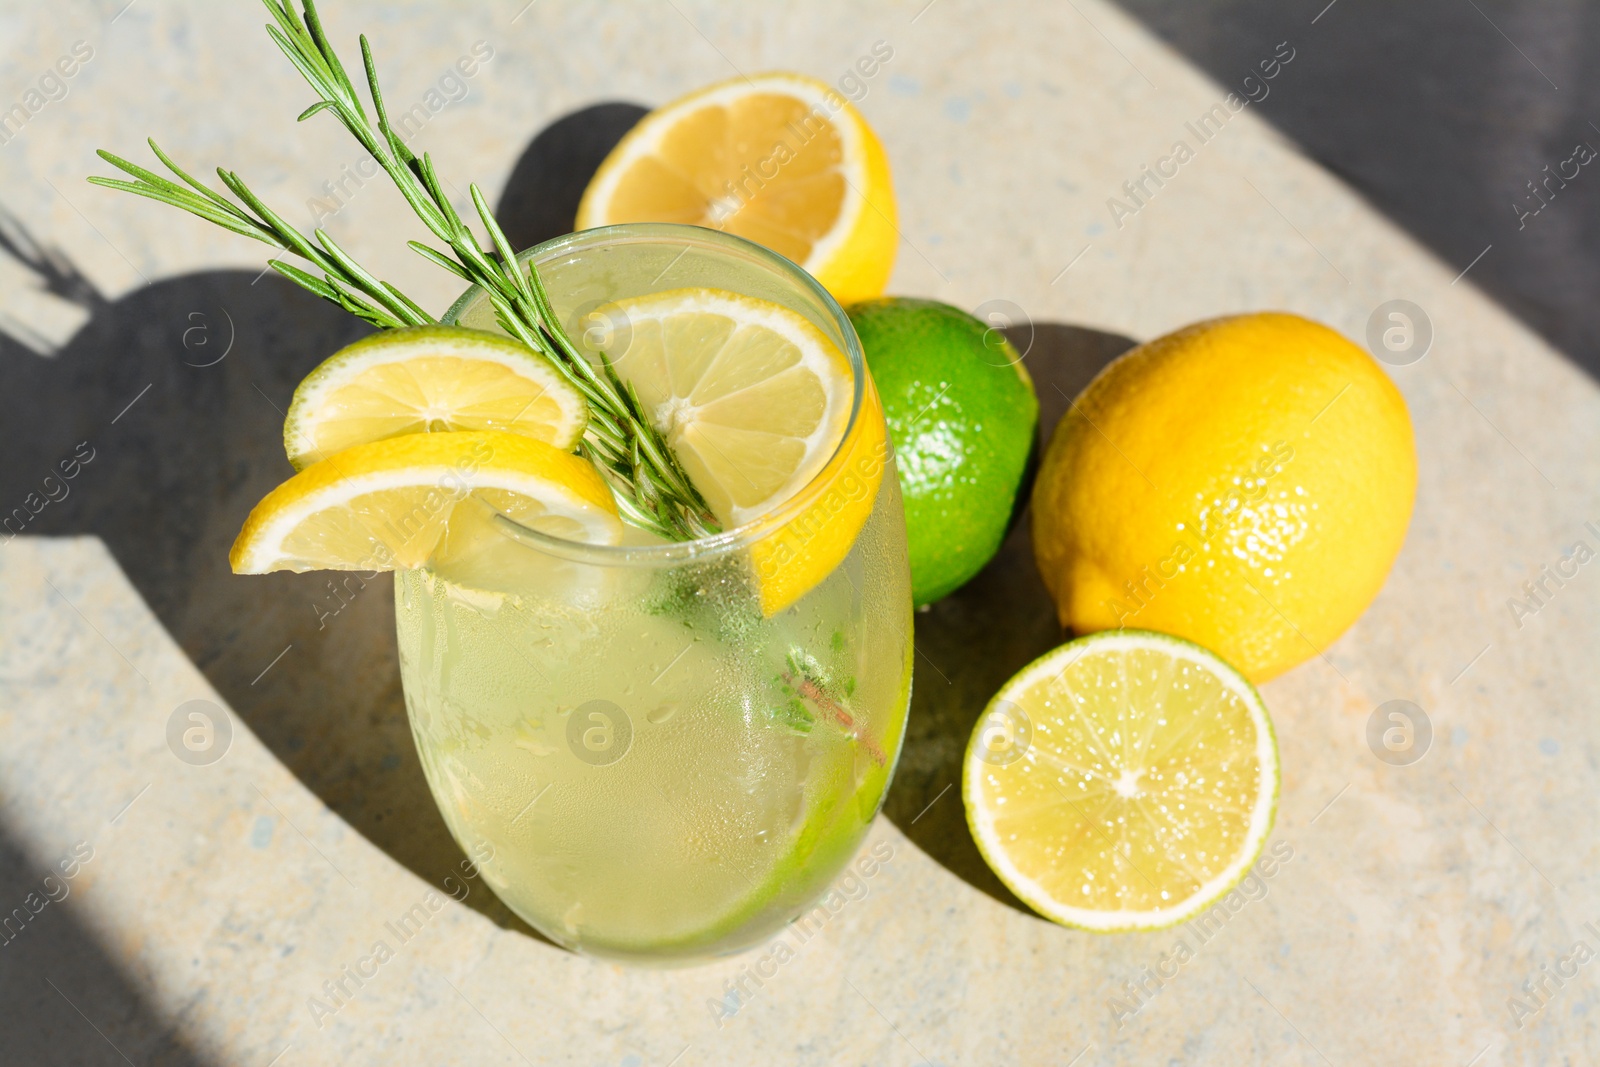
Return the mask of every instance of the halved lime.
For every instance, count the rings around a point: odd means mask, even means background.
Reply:
[[[1103,631],[1062,645],[1024,668],[999,691],[977,724],[967,750],[962,781],[969,825],[984,859],[1008,887],[1039,913],[1061,924],[1102,932],[1160,929],[1182,922],[1211,906],[1242,879],[1262,848],[1275,816],[1280,777],[1276,742],[1265,704],[1242,674],[1207,649],[1171,636],[1145,631]]]
[[[584,396],[548,359],[518,341],[502,335],[450,325],[432,325],[382,331],[340,349],[311,372],[297,387],[285,421],[285,447],[297,471],[353,446],[414,433],[449,431],[493,431],[517,433],[567,451],[575,447],[587,428],[589,412]]]

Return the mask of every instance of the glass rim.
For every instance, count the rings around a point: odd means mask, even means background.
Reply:
[[[853,326],[838,301],[808,271],[781,254],[742,237],[712,228],[679,223],[624,223],[572,232],[546,241],[517,253],[518,262],[532,260],[539,266],[577,250],[632,244],[681,244],[687,249],[696,245],[728,252],[765,265],[814,298],[843,342],[842,350],[851,368],[853,393],[849,417],[836,447],[808,481],[779,506],[733,528],[694,539],[653,544],[610,545],[574,540],[535,530],[497,512],[494,521],[503,533],[524,545],[572,561],[615,566],[663,566],[718,556],[748,547],[786,525],[813,505],[823,477],[833,478],[835,465],[852,439],[862,412],[867,382],[866,360]],[[483,291],[474,283],[453,303],[440,321],[452,324]]]

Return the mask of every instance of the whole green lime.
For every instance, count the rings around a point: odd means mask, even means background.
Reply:
[[[934,301],[908,298],[883,298],[854,305],[849,312],[883,403],[904,496],[914,600],[920,606],[942,598],[972,578],[996,554],[1006,531],[1034,438],[1038,409],[1034,388],[1016,350],[999,331],[960,309]]]

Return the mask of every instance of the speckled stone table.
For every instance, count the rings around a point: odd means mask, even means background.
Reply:
[[[1385,591],[1348,635],[1266,689],[1285,773],[1270,868],[1215,930],[1101,938],[1052,926],[1019,908],[979,863],[960,812],[958,753],[983,701],[1002,678],[1059,638],[1020,530],[974,585],[918,617],[917,693],[899,778],[868,843],[875,865],[818,930],[786,932],[787,946],[685,971],[638,971],[576,958],[536,938],[469,877],[426,792],[403,718],[386,581],[335,598],[318,575],[233,579],[224,551],[250,504],[287,473],[278,442],[280,410],[304,370],[362,328],[263,273],[261,247],[84,184],[100,145],[135,155],[147,133],[197,170],[225,163],[305,226],[318,221],[402,287],[443,308],[453,287],[402,249],[397,197],[361,174],[359,155],[330,121],[294,125],[307,93],[264,39],[253,3],[78,1],[0,10],[0,107],[27,115],[0,134],[0,512],[28,518],[0,548],[0,886],[2,1062],[31,1063],[890,1064],[1567,1064],[1597,1059],[1596,687],[1600,402],[1594,383],[1473,289],[1470,263],[1437,263],[1256,119],[1248,81],[1223,86],[1200,77],[1116,9],[1094,0],[998,8],[964,0],[741,10],[684,2],[641,5],[329,3],[329,28],[341,45],[370,33],[389,87],[461,190],[475,179],[499,201],[523,245],[563,230],[588,167],[645,107],[736,71],[795,67],[837,82],[884,45],[891,58],[849,87],[883,137],[895,169],[903,238],[892,290],[1003,311],[1040,384],[1047,427],[1093,372],[1133,341],[1224,311],[1284,307],[1364,338],[1380,304],[1410,300],[1430,327],[1426,355],[1391,369],[1417,425],[1422,482],[1409,539]],[[1432,738],[1420,761],[1380,760],[1367,735],[1374,709],[1396,699],[1421,708]],[[194,709],[210,716],[215,760],[177,754]],[[1284,52],[1317,47],[1311,24]]]

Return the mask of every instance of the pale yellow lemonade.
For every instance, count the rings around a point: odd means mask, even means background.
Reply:
[[[912,666],[911,605],[902,508],[892,457],[880,455],[884,470],[864,524],[841,563],[791,605],[766,617],[748,540],[672,545],[631,527],[622,546],[583,546],[492,522],[482,551],[395,576],[399,652],[408,710],[425,773],[451,831],[470,856],[487,856],[482,875],[514,911],[554,941],[592,954],[666,960],[721,954],[753,943],[802,912],[849,860],[880,807],[903,737]],[[533,250],[558,315],[581,335],[587,310],[607,301],[693,286],[716,288],[779,303],[808,317],[844,349],[855,342],[836,306],[792,264],[715,233],[636,225],[573,235]],[[470,292],[451,313],[463,325],[495,329],[491,310]]]

